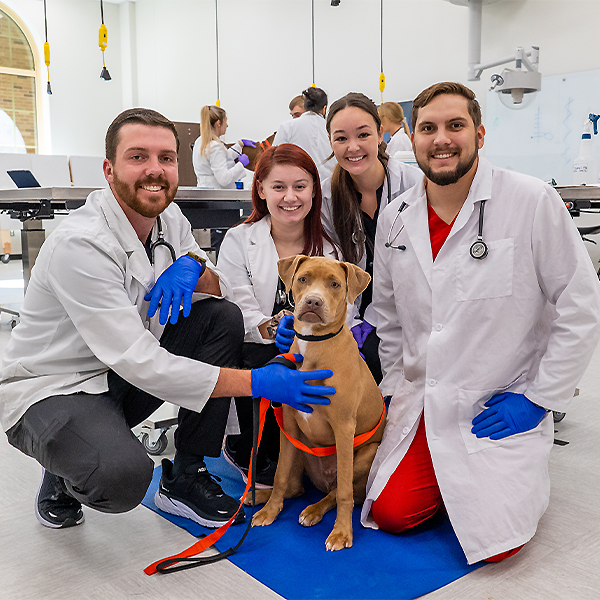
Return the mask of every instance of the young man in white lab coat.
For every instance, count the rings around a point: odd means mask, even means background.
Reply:
[[[107,131],[104,171],[109,187],[90,193],[84,206],[70,214],[41,247],[24,300],[20,320],[6,349],[0,380],[0,420],[11,444],[39,461],[45,469],[36,501],[36,515],[42,524],[55,529],[83,523],[82,504],[104,512],[125,512],[140,504],[152,479],[153,463],[131,431],[166,400],[180,407],[174,464],[164,459],[161,482],[154,501],[161,510],[193,519],[206,527],[218,527],[238,512],[238,501],[226,495],[207,470],[203,457],[220,455],[231,396],[263,396],[311,411],[306,403],[330,403],[317,394],[332,392],[330,388],[303,385],[306,380],[331,376],[331,372],[302,374],[274,364],[252,371],[234,370],[240,363],[244,328],[240,309],[225,298],[231,293],[227,282],[195,242],[189,223],[173,201],[178,187],[177,133],[173,124],[160,114],[147,109],[131,109],[118,116]],[[245,516],[239,511],[236,523]],[[162,235],[166,243],[156,244]]]
[[[386,429],[370,473],[362,516],[364,525],[400,533],[430,517],[444,505],[468,562],[501,560],[517,552],[533,535],[549,500],[548,458],[553,442],[553,419],[549,411],[565,411],[600,336],[600,285],[582,241],[558,193],[538,179],[496,168],[478,155],[485,137],[479,106],[471,90],[459,84],[441,82],[422,92],[413,102],[413,150],[424,175],[423,182],[392,202],[381,215],[375,244],[374,299],[384,380],[380,383],[384,396],[391,396]]]

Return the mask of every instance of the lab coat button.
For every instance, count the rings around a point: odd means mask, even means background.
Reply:
[[[443,325],[441,324],[436,324],[435,329],[439,332],[443,329]]]
[[[429,385],[432,387],[434,387],[437,383],[438,382],[434,379],[430,379],[429,381]]]
[[[403,430],[403,434],[406,435],[409,433],[410,429],[408,427],[404,427]]]

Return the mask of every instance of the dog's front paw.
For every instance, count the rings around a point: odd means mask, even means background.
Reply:
[[[252,521],[252,526],[265,526],[269,525],[273,523],[277,517],[280,511],[278,510],[269,509],[268,507],[264,507],[253,516]]]
[[[337,531],[334,527],[334,529],[328,537],[326,541],[326,549],[329,551],[333,551],[340,550],[344,548],[351,548],[353,540],[352,537],[352,531],[344,533],[345,532]]]

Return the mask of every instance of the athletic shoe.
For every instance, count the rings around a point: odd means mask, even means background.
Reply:
[[[244,511],[239,502],[224,493],[221,487],[217,482],[219,478],[210,474],[207,469],[204,461],[188,466],[183,474],[173,477],[173,464],[167,459],[162,459],[162,474],[159,486],[155,496],[155,505],[162,511],[193,520],[203,526],[210,528],[217,528],[224,524],[237,512],[234,523],[240,523],[244,521]]]
[[[36,496],[35,507],[36,516],[39,522],[43,525],[50,528],[64,528],[78,525],[82,523],[85,519],[81,503],[71,496],[67,491],[63,479],[51,473],[44,469],[41,483]]]
[[[255,489],[272,489],[276,470],[277,464],[267,457],[266,458],[266,465],[259,466],[257,470],[257,475],[255,479]],[[246,467],[242,467],[236,460],[236,453],[231,447],[226,436],[223,448],[223,454],[226,461],[239,471],[245,484],[247,483],[249,469]]]

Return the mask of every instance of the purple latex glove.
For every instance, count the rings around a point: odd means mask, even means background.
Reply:
[[[249,163],[249,157],[243,154],[240,154],[238,158],[238,162],[241,163],[246,168]]]
[[[547,413],[546,409],[532,403],[525,395],[509,392],[495,395],[485,403],[486,409],[476,416],[472,422],[473,426],[471,431],[479,438],[488,437],[493,440],[497,440],[533,429],[538,426]]]
[[[242,145],[251,147],[256,148],[256,144],[251,140],[247,139],[241,139]]]
[[[374,326],[369,323],[364,319],[362,322],[352,327],[351,330],[353,336],[357,343],[359,349],[362,349],[365,341],[371,331],[375,330]]]
[[[204,270],[205,266],[189,256],[183,255],[167,268],[159,277],[150,291],[145,295],[144,299],[150,302],[147,314],[149,318],[153,317],[160,303],[159,321],[161,325],[166,324],[170,309],[171,314],[170,323],[175,324],[178,319],[180,307],[183,299],[183,314],[185,318],[191,313],[192,295]]]
[[[285,353],[289,351],[295,337],[294,322],[294,315],[285,315],[279,322],[276,333],[276,345],[280,352]]]

